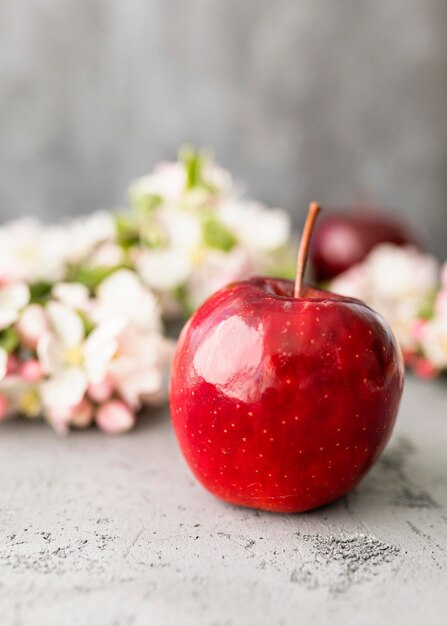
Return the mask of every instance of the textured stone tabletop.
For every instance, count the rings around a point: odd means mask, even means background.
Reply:
[[[166,415],[163,411],[144,419],[137,430],[126,436],[111,438],[97,432],[77,433],[61,439],[43,425],[22,422],[3,424],[0,429],[0,468],[2,483],[0,498],[0,622],[2,626],[243,626],[327,624],[384,625],[444,625],[447,602],[447,383],[424,383],[409,378],[395,434],[380,462],[354,492],[339,502],[307,514],[284,516],[234,508],[212,498],[193,480],[179,453]]]

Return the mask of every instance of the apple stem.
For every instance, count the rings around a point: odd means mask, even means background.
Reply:
[[[308,257],[311,236],[316,219],[321,209],[320,205],[313,201],[309,206],[308,214],[306,220],[303,231],[298,252],[296,276],[294,292],[294,297],[297,298],[301,297],[301,293],[303,284],[303,279]]]

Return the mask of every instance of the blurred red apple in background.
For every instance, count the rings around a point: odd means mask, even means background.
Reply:
[[[194,474],[207,489],[220,498],[234,504],[280,512],[299,512],[325,504],[345,494],[362,478],[377,458],[389,438],[397,412],[403,387],[403,367],[399,349],[392,333],[385,321],[362,302],[306,286],[302,282],[310,234],[319,206],[312,205],[300,250],[296,283],[275,278],[257,278],[233,284],[215,294],[198,309],[181,333],[171,372],[170,399],[172,420],[181,449]]]
[[[416,245],[416,241],[410,230],[403,224],[403,220],[378,210],[368,209],[359,209],[355,211],[337,211],[324,216],[315,227],[310,252],[314,276],[317,281],[324,281],[329,280],[363,260],[375,245],[386,242],[401,245],[411,244]]]

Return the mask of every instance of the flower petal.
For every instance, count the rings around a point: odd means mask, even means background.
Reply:
[[[103,320],[113,317],[123,317],[127,322],[131,322],[146,330],[160,330],[160,312],[157,298],[148,288],[143,285],[139,276],[133,271],[123,269],[115,272],[101,283],[97,291],[98,304],[95,316],[97,320]]]
[[[72,283],[60,282],[53,286],[52,293],[53,297],[63,304],[64,304],[71,308],[82,310],[87,307],[89,300],[89,291],[87,287],[80,283]]]
[[[8,353],[2,348],[0,348],[0,381],[4,379],[6,375],[7,371]]]
[[[146,284],[150,287],[156,290],[165,290],[172,289],[181,285],[188,279],[191,274],[192,268],[191,260],[186,252],[176,249],[167,249],[165,250],[153,250],[143,252],[137,260],[137,268]]]
[[[13,324],[17,319],[19,314],[16,309],[3,307],[0,310],[0,330],[7,328]]]
[[[39,339],[37,345],[37,354],[40,362],[45,373],[50,374],[59,371],[65,367],[65,360],[64,358],[66,350],[65,346],[57,337],[57,336],[51,333],[46,333],[41,337]]]
[[[52,326],[55,332],[65,345],[69,347],[77,346],[82,342],[85,333],[83,323],[78,314],[72,309],[64,304],[57,302],[50,302],[47,306],[47,311]]]
[[[68,368],[43,383],[41,387],[42,401],[46,408],[58,410],[74,406],[79,404],[83,398],[87,389],[88,382],[85,373],[79,368]]]
[[[104,323],[96,328],[89,336],[86,340],[84,346],[84,366],[90,383],[100,383],[105,377],[108,366],[117,349],[117,338],[119,334],[123,329],[125,324],[122,320],[118,318]]]
[[[30,297],[30,292],[28,286],[22,282],[15,283],[4,285],[0,290],[0,308],[7,307],[17,311],[23,308],[28,304]]]

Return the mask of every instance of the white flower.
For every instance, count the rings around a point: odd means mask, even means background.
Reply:
[[[119,335],[117,351],[115,357],[111,362],[108,369],[108,374],[121,397],[132,407],[138,407],[144,402],[158,401],[163,390],[163,377],[172,354],[173,343],[157,333],[142,333],[135,327],[129,326]]]
[[[193,265],[191,257],[185,250],[170,248],[168,249],[140,250],[135,258],[136,267],[145,284],[151,288],[158,291],[167,291],[183,285],[191,275],[193,269]]]
[[[226,170],[222,168],[212,161],[206,163],[203,168],[203,178],[207,184],[215,188],[220,195],[229,195],[234,189],[234,183],[231,174]]]
[[[131,323],[141,330],[150,331],[159,331],[161,327],[161,319],[159,306],[155,295],[144,286],[135,272],[126,269],[122,269],[115,272],[105,279],[97,289],[95,310],[92,315],[98,321],[102,321],[119,318],[126,324]]]
[[[179,209],[172,207],[165,207],[158,217],[157,222],[166,235],[168,241],[168,245],[174,249],[179,249],[191,252],[202,244],[202,229],[199,217],[199,214],[183,209]]]
[[[17,282],[15,283],[8,283],[0,286],[0,330],[3,330],[12,324],[17,321],[21,310],[28,304],[30,297],[29,287],[24,282]]]
[[[222,223],[233,232],[241,243],[251,249],[263,252],[273,251],[285,245],[289,241],[291,230],[291,223],[289,215],[281,209],[270,209],[259,203],[250,201],[230,201],[222,204],[218,209],[218,216]]]
[[[421,330],[421,344],[424,354],[433,365],[440,369],[447,368],[447,316],[440,316],[434,318],[426,323]]]
[[[147,197],[155,197],[173,201],[178,201],[184,192],[186,187],[186,172],[183,164],[179,163],[164,162],[159,164],[155,169],[153,173],[142,177],[133,182],[129,190],[129,194],[132,201],[138,206]]]
[[[70,223],[67,228],[67,236],[69,244],[68,258],[71,263],[78,263],[89,257],[99,246],[104,245],[112,244],[116,235],[116,230],[113,215],[103,210],[78,219]]]
[[[5,349],[0,347],[0,381],[1,381],[5,378],[7,371],[8,358],[8,354],[6,350]]]
[[[38,418],[42,413],[42,403],[39,383],[26,380],[20,376],[12,375],[0,382],[0,394],[7,398],[7,410],[8,414],[14,414],[19,413],[29,418]]]
[[[3,226],[0,230],[0,275],[10,280],[23,280],[31,282],[40,281],[47,281],[52,282],[61,279],[65,273],[66,265],[67,243],[64,229],[59,227],[52,227],[44,226],[32,219],[21,219]]]
[[[419,303],[436,289],[438,282],[438,265],[434,257],[423,253],[412,247],[403,247],[390,244],[383,244],[374,248],[367,258],[367,264],[370,288],[378,300],[395,302],[402,299]]]
[[[37,304],[31,304],[22,311],[15,328],[19,335],[23,345],[31,349],[35,349],[39,340],[48,330],[48,323],[45,311],[43,307]]]
[[[52,289],[52,294],[53,298],[64,304],[72,309],[76,309],[82,311],[87,311],[90,307],[90,296],[88,288],[84,285],[80,283],[73,283],[61,282],[55,284]]]
[[[157,291],[165,291],[173,289],[184,284],[191,274],[203,247],[203,234],[200,220],[198,215],[187,210],[165,206],[155,220],[156,227],[163,233],[166,243],[165,247],[149,248],[139,248],[134,251],[134,260],[136,268],[146,285]]]
[[[241,247],[236,247],[227,253],[217,250],[209,250],[205,256],[203,261],[192,274],[187,285],[188,300],[188,304],[194,308],[198,307],[212,294],[230,283],[248,278],[254,271],[253,262],[247,250]]]
[[[58,302],[50,302],[47,306],[47,312],[51,327],[51,331],[44,335],[39,341],[37,347],[38,356],[45,372],[50,377],[41,385],[44,406],[59,409],[76,405],[81,401],[87,389],[89,383],[97,383],[102,381],[105,377],[108,365],[116,351],[117,345],[117,337],[123,326],[121,321],[111,320],[95,328],[90,335],[86,337],[83,323],[80,317],[70,307]]]
[[[130,199],[137,206],[145,206],[146,201],[152,198],[159,199],[170,204],[175,203],[190,207],[202,205],[214,193],[225,195],[229,194],[233,189],[233,182],[231,176],[227,171],[210,161],[204,161],[199,157],[201,174],[198,186],[187,190],[187,172],[183,162],[164,162],[159,164],[151,174],[141,177],[132,183],[129,190]]]
[[[359,264],[352,267],[348,270],[338,275],[331,283],[330,290],[336,293],[349,297],[356,298],[360,300],[366,300],[369,292],[368,291],[369,285],[367,271],[364,264]]]
[[[423,253],[412,247],[402,247],[389,244],[381,244],[373,249],[364,262],[352,268],[332,281],[330,289],[343,295],[353,296],[363,300],[386,318],[403,348],[409,350],[416,350],[417,344],[413,331],[413,323],[420,311],[431,299],[438,283],[438,266],[436,260],[431,256]]]
[[[125,254],[123,248],[116,244],[111,242],[105,242],[96,247],[88,257],[90,267],[115,267],[124,263],[125,259]]]
[[[73,221],[66,226],[66,239],[67,245],[66,258],[69,263],[76,264],[81,262],[88,258],[100,245],[114,240],[116,235],[115,223],[111,213],[104,211],[98,211],[86,216],[81,217]]]

